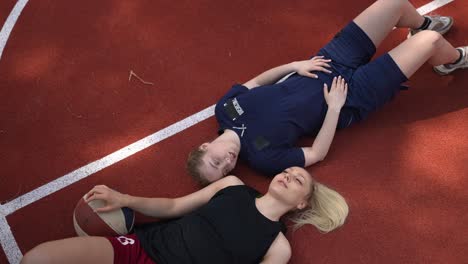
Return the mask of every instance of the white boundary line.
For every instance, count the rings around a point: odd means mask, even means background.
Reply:
[[[0,60],[1,58],[8,39],[13,28],[16,22],[25,6],[28,2],[28,0],[19,0],[15,5],[12,11],[9,15],[1,31],[0,32]]]
[[[15,239],[8,223],[5,216],[0,216],[0,242],[6,255],[9,262],[12,263],[19,263],[22,257],[22,254],[19,248]]]
[[[122,160],[161,141],[178,133],[214,115],[215,104],[205,109],[176,123],[119,150],[96,161],[90,163],[65,175],[21,196],[5,204],[0,212],[6,216],[40,199],[66,187]]]
[[[10,263],[18,263],[22,257],[22,254],[11,231],[5,217],[22,208],[70,185],[122,160],[163,140],[168,138],[214,115],[215,104],[205,109],[138,141],[119,150],[96,161],[90,163],[59,178],[21,196],[3,205],[0,205],[0,233],[2,237],[0,242]]]
[[[454,0],[435,0],[425,5],[418,8],[417,10],[421,15],[427,14],[441,7],[450,3],[451,2],[456,1]]]
[[[122,160],[161,141],[178,133],[214,115],[214,105],[205,109],[159,131],[117,151],[98,160],[90,163],[19,197],[3,205],[0,205],[0,242],[5,253],[10,263],[18,263],[22,257],[22,254],[6,219],[7,216],[24,207],[66,187]],[[18,18],[28,1],[29,0],[19,0],[13,9],[0,33],[0,60],[9,36]],[[417,9],[420,14],[426,14],[456,0],[435,0]]]

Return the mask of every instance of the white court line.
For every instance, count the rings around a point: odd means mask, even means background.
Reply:
[[[159,131],[136,142],[100,159],[67,174],[59,178],[21,196],[3,205],[0,205],[0,232],[2,238],[0,242],[10,263],[18,263],[22,256],[14,237],[7,222],[1,220],[10,214],[22,208],[72,184],[120,161],[163,140],[184,130],[214,115],[214,110],[215,104],[205,109]]]
[[[2,245],[4,251],[7,256],[9,262],[12,263],[19,263],[20,259],[22,258],[22,254],[18,247],[17,243],[16,241],[5,217],[1,216],[0,217],[0,242]]]
[[[453,0],[435,0],[425,5],[418,8],[417,10],[421,15],[427,14],[449,3],[455,1]]]
[[[17,20],[25,6],[28,2],[28,0],[19,0],[15,5],[12,11],[9,15],[1,31],[0,32],[0,60],[1,58],[8,39],[13,28]]]
[[[5,204],[0,212],[5,214],[5,216],[38,200],[93,174],[122,160],[161,141],[186,129],[214,115],[214,110],[215,104],[197,113],[182,120],[159,131],[117,151],[96,161],[92,162],[36,189],[25,194]]]
[[[138,141],[109,155],[82,167],[40,187],[13,200],[4,205],[0,205],[0,242],[7,257],[10,263],[19,263],[22,255],[8,223],[5,217],[24,207],[68,186],[124,159],[171,136],[176,134],[214,115],[214,105],[205,109],[176,123]],[[0,33],[0,59],[7,40],[12,29],[28,0],[19,0],[12,11]],[[420,14],[426,14],[456,0],[435,0],[417,9]]]

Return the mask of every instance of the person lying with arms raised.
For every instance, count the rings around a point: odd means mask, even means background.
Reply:
[[[269,184],[268,191],[262,196],[257,191],[243,184],[241,180],[234,176],[225,177],[192,194],[175,199],[163,198],[145,198],[122,194],[103,185],[96,186],[86,194],[85,199],[89,201],[96,199],[106,200],[106,206],[97,210],[103,212],[126,206],[145,215],[169,220],[145,224],[137,227],[135,234],[118,237],[77,237],[43,243],[29,251],[22,260],[21,264],[44,263],[138,263],[142,264],[229,263],[249,264],[250,263],[279,264],[288,262],[292,253],[291,247],[285,235],[284,215],[290,212],[294,213],[292,220],[297,228],[307,224],[312,224],[322,232],[326,233],[343,225],[348,214],[348,207],[344,198],[335,191],[314,180],[304,168],[292,167],[276,175]]]
[[[211,142],[204,143],[189,154],[187,169],[194,178],[204,184],[215,181],[226,175],[235,167],[238,157],[244,159],[250,166],[264,174],[272,176],[286,168],[293,166],[307,167],[324,159],[329,150],[337,128],[342,129],[362,120],[391,99],[398,93],[404,83],[426,62],[434,66],[436,72],[443,75],[468,67],[468,46],[455,48],[441,36],[453,26],[453,18],[442,16],[421,16],[407,0],[378,0],[360,14],[342,30],[310,60],[298,61],[279,66],[263,73],[242,85],[235,84],[216,104],[215,113],[219,126],[219,136]],[[371,61],[376,49],[394,27],[403,28],[411,28],[409,38],[390,51]],[[307,135],[316,137],[311,146],[297,147],[296,143],[299,138]],[[291,71],[296,72],[284,81],[276,82]]]

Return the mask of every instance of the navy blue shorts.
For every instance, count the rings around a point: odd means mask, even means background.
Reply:
[[[375,53],[376,48],[372,41],[362,29],[352,21],[339,32],[335,36],[329,43],[318,52],[317,56],[325,56],[325,58],[331,59],[332,74],[319,73],[319,78],[323,79],[331,88],[332,77],[340,75],[345,79],[348,84],[348,93],[346,102],[341,112],[338,124],[338,128],[343,128],[348,126],[355,122],[365,119],[369,113],[374,111],[390,100],[403,88],[402,83],[406,82],[407,78],[400,69],[393,59],[386,53],[370,62]]]

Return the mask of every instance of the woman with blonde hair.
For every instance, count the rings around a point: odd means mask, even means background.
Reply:
[[[287,263],[291,256],[291,247],[284,234],[286,230],[281,218],[289,212],[294,212],[292,219],[296,227],[311,223],[322,232],[326,233],[343,225],[348,213],[348,206],[341,195],[314,180],[308,172],[298,167],[292,167],[276,175],[270,183],[267,193],[261,196],[252,188],[246,186],[236,176],[228,176],[198,191],[186,196],[173,199],[136,197],[120,193],[102,185],[94,187],[85,197],[87,201],[101,199],[106,201],[106,206],[97,210],[101,212],[112,210],[121,207],[128,207],[146,215],[158,218],[169,218],[174,219],[137,226],[135,234],[117,237],[78,237],[44,243],[33,249],[25,255],[21,263],[160,263]]]

